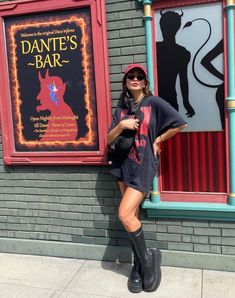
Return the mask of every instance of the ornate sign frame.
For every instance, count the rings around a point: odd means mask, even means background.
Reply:
[[[103,0],[64,0],[60,1],[54,0],[26,0],[0,3],[0,59],[1,63],[0,78],[0,108],[4,163],[8,165],[27,164],[107,164],[106,155],[106,140],[108,125],[111,115],[106,35],[105,4]]]

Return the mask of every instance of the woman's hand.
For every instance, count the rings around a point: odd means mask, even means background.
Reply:
[[[160,136],[156,138],[153,144],[153,151],[155,158],[158,154],[159,156],[161,151],[160,144],[162,141],[161,137]]]
[[[139,120],[137,119],[133,119],[134,118],[130,119],[126,119],[121,121],[109,132],[107,137],[108,145],[110,145],[115,139],[116,138],[121,134],[124,129],[137,130],[139,127]]]
[[[121,126],[122,130],[127,129],[133,130],[137,130],[139,127],[139,120],[137,119],[126,119],[121,121],[120,121],[119,125]]]
[[[153,150],[154,156],[157,156],[157,154],[159,155],[161,151],[160,144],[161,143],[166,140],[172,137],[177,133],[183,129],[183,128],[187,127],[187,124],[184,124],[175,128],[171,128],[167,130],[164,134],[162,134],[156,138],[153,144]]]

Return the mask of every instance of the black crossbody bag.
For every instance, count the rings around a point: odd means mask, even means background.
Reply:
[[[134,143],[136,132],[136,130],[125,129],[109,146],[109,156],[111,160],[115,160],[125,159],[128,155]],[[130,114],[134,116],[135,119],[137,116],[137,111],[142,100],[142,98],[137,106],[135,106],[134,101],[126,92],[125,98],[124,99],[127,106],[130,111]]]

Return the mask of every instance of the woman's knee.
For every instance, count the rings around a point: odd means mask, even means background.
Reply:
[[[121,211],[119,207],[118,213],[118,217],[121,222],[125,221],[125,219],[127,216],[126,212],[122,210]]]
[[[138,211],[139,205],[142,199],[142,193],[138,192],[137,191],[130,188],[127,188],[123,197],[120,204],[118,211],[118,217],[121,222],[126,226],[132,225],[133,222],[137,222],[136,221],[138,218]]]
[[[121,221],[124,226],[129,226],[131,225],[134,220],[135,222],[135,215],[134,213],[130,213],[123,209],[119,209],[118,216],[119,220]]]
[[[123,209],[119,208],[118,213],[118,217],[120,221],[124,224],[129,221],[130,215],[126,210],[122,208]]]

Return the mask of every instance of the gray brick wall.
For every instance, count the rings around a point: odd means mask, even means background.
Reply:
[[[122,74],[124,69],[129,63],[140,62],[146,65],[145,29],[143,22],[143,13],[142,8],[138,2],[139,1],[118,1],[106,0],[106,12],[108,36],[109,58],[110,78],[112,107],[115,107],[121,91],[121,81],[123,76]]]
[[[4,166],[0,158],[0,238],[44,240],[72,243],[81,243],[95,245],[105,245],[124,246],[128,245],[127,235],[117,218],[116,212],[121,197],[114,180],[109,174],[109,167],[85,166],[78,166],[74,167],[66,166],[45,167],[39,166]],[[147,219],[145,211],[141,211],[141,216],[148,246],[170,250],[235,255],[235,223],[221,222],[181,220],[163,220]],[[120,94],[122,73],[127,64],[133,62],[139,62],[146,63],[145,46],[145,32],[142,19],[142,10],[137,1],[106,0],[109,64],[111,89],[112,105],[114,107]]]

